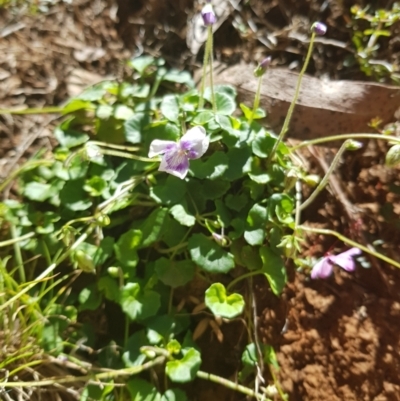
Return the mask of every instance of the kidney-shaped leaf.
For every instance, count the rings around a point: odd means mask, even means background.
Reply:
[[[188,382],[194,379],[199,368],[201,363],[201,359],[200,354],[196,349],[193,348],[183,349],[182,351],[184,355],[182,359],[178,360],[169,361],[166,365],[166,372],[168,376],[172,381],[181,383]]]
[[[235,293],[227,296],[225,287],[220,283],[213,283],[207,290],[205,294],[205,303],[208,308],[212,311],[214,315],[229,319],[237,316],[241,314],[244,308],[245,303],[243,297],[239,294]]]

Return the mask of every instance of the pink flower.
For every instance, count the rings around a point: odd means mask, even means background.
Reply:
[[[354,247],[346,251],[337,255],[329,255],[323,258],[316,263],[312,269],[311,274],[311,278],[314,279],[322,278],[323,279],[329,277],[332,273],[334,264],[349,272],[354,271],[356,266],[353,257],[354,256],[360,255],[362,251],[358,248]]]
[[[209,144],[209,138],[207,137],[205,129],[201,126],[196,126],[187,131],[177,143],[172,141],[158,140],[154,140],[151,142],[148,156],[151,158],[157,155],[163,154],[160,166],[158,171],[164,171],[180,178],[183,179],[185,178],[189,169],[189,159],[198,159],[207,151]]]

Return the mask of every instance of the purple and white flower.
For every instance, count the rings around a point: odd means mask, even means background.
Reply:
[[[362,251],[358,248],[354,247],[346,251],[337,255],[329,255],[324,257],[316,263],[312,269],[311,274],[311,278],[314,279],[322,278],[323,279],[329,277],[332,273],[334,264],[349,272],[351,272],[355,270],[356,265],[353,257],[360,255]]]
[[[160,166],[158,170],[160,171],[164,171],[182,179],[185,178],[189,169],[189,159],[198,159],[207,151],[209,144],[209,139],[204,128],[201,126],[196,126],[187,131],[178,142],[159,140],[153,140],[150,145],[148,157],[151,158],[157,155],[163,154]]]
[[[314,31],[317,35],[322,36],[326,34],[327,30],[327,26],[324,24],[320,22],[316,22],[312,25],[311,29],[313,33]]]
[[[217,19],[216,20],[216,16],[212,6],[210,3],[208,3],[202,8],[201,13],[202,18],[205,26],[211,26],[215,24]]]

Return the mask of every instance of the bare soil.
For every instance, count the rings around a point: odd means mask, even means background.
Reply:
[[[358,267],[353,275],[337,269],[327,281],[311,281],[308,274],[296,272],[289,266],[289,282],[281,299],[276,298],[262,279],[254,281],[260,340],[275,347],[280,365],[279,380],[292,401],[335,400],[400,401],[400,271],[378,260],[369,259],[370,268]],[[33,13],[25,8],[19,10],[0,10],[0,53],[0,108],[17,108],[52,106],[61,103],[85,86],[108,76],[121,77],[123,60],[130,56],[145,53],[164,57],[170,65],[194,70],[202,56],[202,49],[194,56],[186,44],[186,31],[199,7],[190,0],[141,1],[79,0],[72,3],[55,2],[47,12]],[[231,63],[260,61],[267,53],[273,56],[276,64],[299,69],[308,44],[304,36],[313,20],[327,21],[329,36],[337,44],[318,42],[309,73],[318,76],[328,76],[332,79],[366,79],[356,67],[344,68],[343,61],[350,53],[350,1],[332,1],[322,2],[310,0],[258,1],[252,0],[240,10],[231,11],[215,34],[215,51],[217,60]],[[361,150],[345,157],[339,170],[317,202],[303,214],[304,223],[318,227],[335,229],[368,246],[374,245],[393,259],[400,260],[400,186],[399,171],[383,167],[386,147],[369,140]],[[34,152],[51,144],[51,130],[56,122],[47,116],[2,116],[0,120],[0,175],[4,178]],[[240,363],[241,327],[234,323],[222,326],[224,341],[219,343],[214,333],[208,330],[199,342],[203,345],[205,370],[234,379]],[[196,382],[190,392],[198,400],[234,400],[244,398],[215,384]],[[329,250],[344,251],[344,246],[333,238],[314,235],[307,238],[306,255],[319,257]],[[323,175],[324,165],[330,164],[335,150],[320,148],[302,154],[312,171]],[[390,38],[381,44],[387,60],[396,61],[398,57],[394,41]],[[267,49],[272,37],[277,43]],[[250,30],[249,20],[258,30]],[[239,31],[241,22],[246,29]],[[381,246],[375,240],[384,240]]]

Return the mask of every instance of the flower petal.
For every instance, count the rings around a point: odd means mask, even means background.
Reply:
[[[178,177],[179,178],[184,179],[186,176],[189,169],[189,162],[188,158],[184,152],[180,152],[175,150],[171,150],[166,153],[163,157],[158,170],[160,171],[164,171]]]
[[[347,271],[354,271],[356,267],[355,260],[354,262],[353,256],[357,256],[361,254],[363,252],[358,248],[354,247],[344,252],[334,256],[329,256],[330,261],[336,265],[340,266],[342,268]]]
[[[330,276],[332,272],[333,268],[333,264],[331,262],[328,257],[324,257],[313,266],[311,273],[311,278],[313,279],[317,279],[319,278],[324,279]]]
[[[149,150],[148,157],[151,158],[155,156],[178,148],[178,146],[175,142],[171,141],[159,140],[156,139],[151,142]]]
[[[201,126],[196,126],[187,131],[187,132],[180,140],[180,146],[182,150],[186,151],[189,159],[195,159],[199,158],[207,151],[209,144],[209,139],[207,136],[205,129]]]

